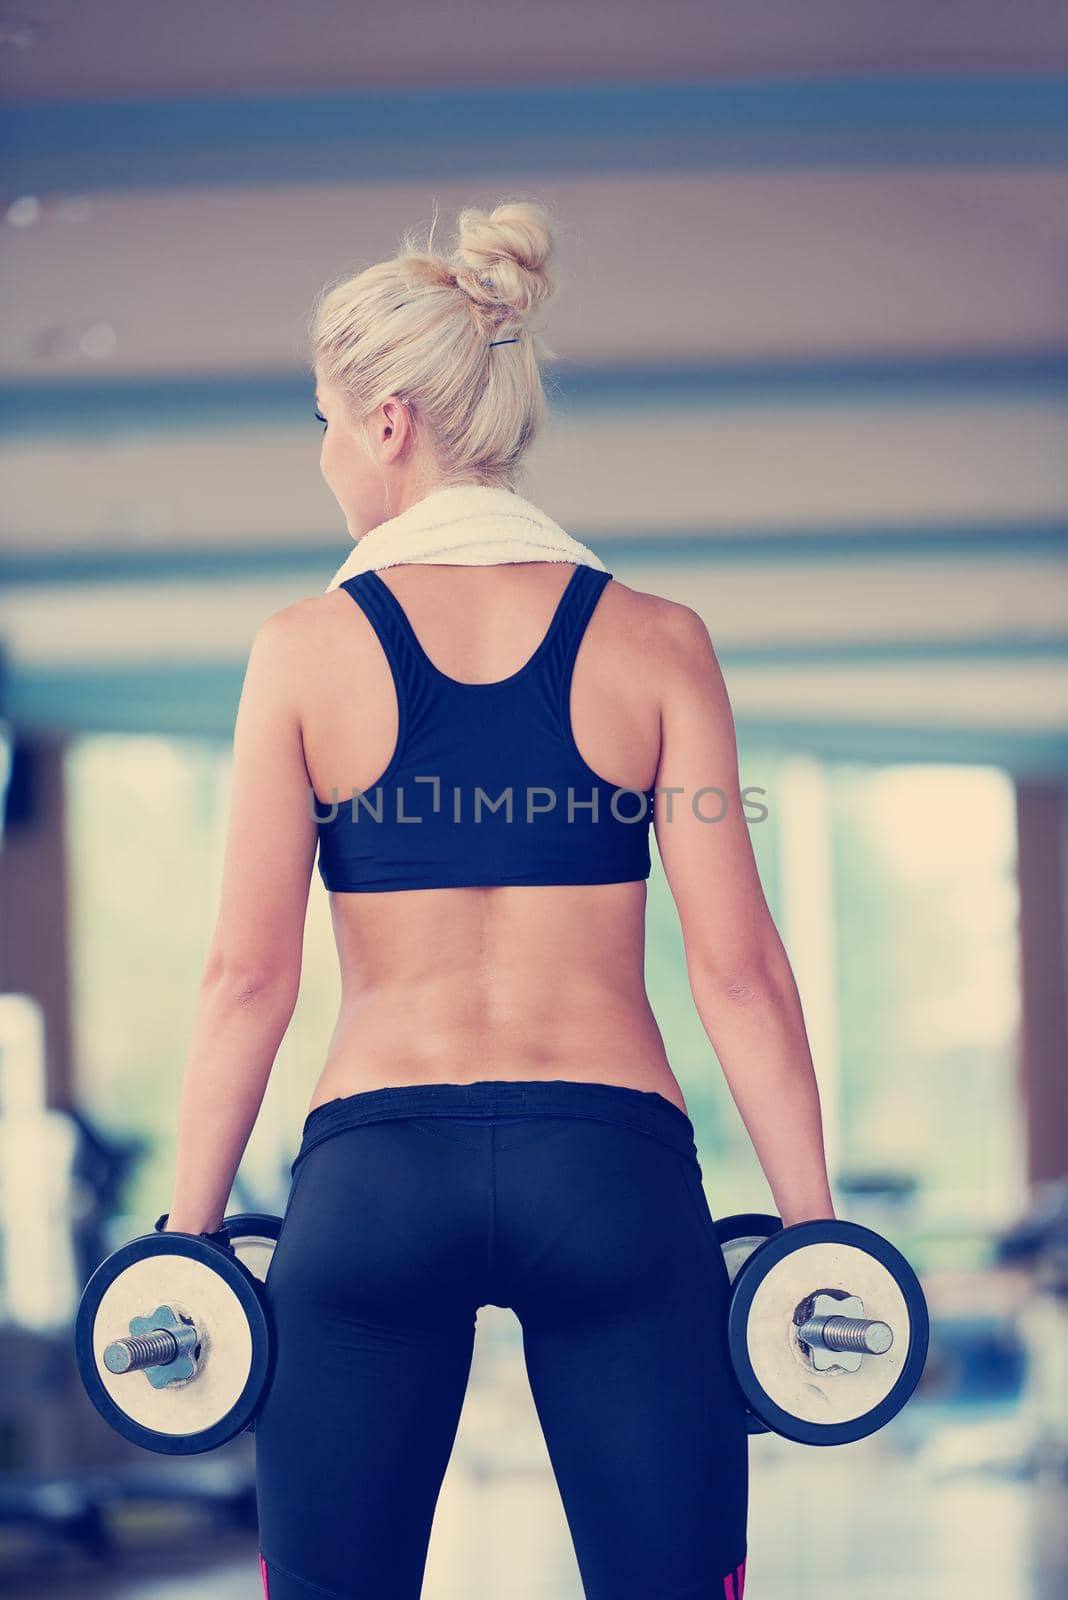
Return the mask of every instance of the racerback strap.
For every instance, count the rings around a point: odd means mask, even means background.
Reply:
[[[435,671],[399,601],[375,570],[355,575],[340,585],[362,609],[373,627],[396,677],[407,679]],[[546,632],[532,657],[550,667],[561,689],[567,689],[576,655],[591,614],[612,573],[579,564],[569,580]]]
[[[422,668],[425,656],[406,615],[388,586],[382,582],[373,570],[355,575],[339,584],[361,608],[374,629],[393,674],[395,682],[408,680]]]
[[[568,678],[590,618],[602,591],[612,576],[610,572],[580,565],[577,570],[552,625],[554,641],[558,648],[560,664]]]

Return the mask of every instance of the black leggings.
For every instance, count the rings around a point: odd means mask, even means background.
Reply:
[[[728,1276],[702,1185],[692,1122],[660,1094],[605,1084],[553,1080],[421,1085],[367,1091],[321,1104],[306,1118],[282,1230],[264,1285],[275,1323],[277,1362],[255,1428],[261,1566],[266,1600],[419,1600],[437,1497],[453,1445],[471,1364],[477,1309],[485,1303],[513,1309],[521,1325],[525,1366],[588,1600],[742,1600],[747,1542],[748,1440],[744,1403],[729,1366],[726,1338]]]

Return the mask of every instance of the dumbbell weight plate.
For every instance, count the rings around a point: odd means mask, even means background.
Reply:
[[[926,1302],[915,1273],[894,1245],[874,1231],[844,1220],[820,1219],[784,1228],[753,1253],[738,1273],[728,1312],[728,1337],[736,1375],[752,1411],[772,1430],[803,1444],[826,1445],[848,1443],[869,1435],[892,1419],[912,1395],[926,1360],[929,1330]],[[861,1298],[865,1317],[885,1321],[893,1330],[893,1344],[885,1354],[865,1356],[857,1372],[815,1370],[797,1338],[796,1309],[818,1291],[835,1291]]]
[[[770,1214],[744,1213],[716,1219],[714,1225],[732,1285],[741,1268],[755,1251],[761,1247],[767,1239],[782,1228],[781,1218]],[[751,1435],[769,1432],[767,1425],[749,1409],[747,1413],[747,1432]]]
[[[108,1257],[90,1278],[81,1298],[75,1326],[75,1348],[80,1374],[90,1400],[109,1424],[136,1444],[162,1454],[193,1454],[216,1448],[247,1427],[257,1408],[269,1371],[270,1339],[265,1310],[254,1273],[226,1251],[192,1235],[162,1232],[135,1238]],[[155,1389],[143,1372],[109,1373],[102,1357],[107,1344],[128,1334],[130,1320],[170,1303],[192,1316],[202,1342],[196,1377]]]
[[[732,1285],[741,1267],[748,1259],[767,1239],[782,1229],[782,1220],[772,1214],[743,1213],[720,1218],[715,1221],[716,1234],[722,1249],[730,1280]]]
[[[242,1213],[226,1217],[223,1224],[238,1258],[261,1283],[265,1280],[281,1230],[281,1218],[275,1215],[255,1213]]]
[[[265,1283],[281,1230],[282,1218],[276,1215],[253,1213],[244,1213],[224,1218],[224,1224],[238,1259],[249,1269],[260,1283]],[[273,1337],[270,1343],[271,1358],[268,1373],[268,1382],[273,1374]],[[256,1418],[254,1414],[246,1426],[248,1432],[255,1433]]]

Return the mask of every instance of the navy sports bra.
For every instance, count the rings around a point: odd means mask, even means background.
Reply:
[[[316,802],[319,871],[326,890],[349,892],[464,886],[610,883],[648,878],[650,871],[649,834],[655,790],[622,789],[594,773],[579,753],[571,729],[569,702],[573,666],[583,633],[610,573],[577,564],[544,637],[527,663],[509,677],[488,683],[464,683],[441,672],[427,657],[400,603],[375,570],[360,573],[341,584],[366,615],[384,650],[395,684],[399,725],[394,753],[380,777],[367,790],[334,791],[331,804]]]

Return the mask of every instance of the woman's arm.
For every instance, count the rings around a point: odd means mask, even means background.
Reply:
[[[175,1179],[167,1229],[188,1232],[214,1231],[221,1226],[233,1180],[256,1119],[278,1048],[292,1016],[299,989],[305,916],[317,833],[308,805],[309,784],[294,693],[302,641],[308,637],[300,615],[306,600],[268,617],[253,639],[235,725],[229,821],[219,912],[200,983],[193,1030],[181,1087]]]
[[[762,1166],[784,1225],[835,1214],[826,1169],[818,1092],[796,982],[762,890],[741,799],[733,718],[722,675],[703,619],[688,606],[673,606],[662,657],[662,739],[654,825],[662,863],[680,918],[690,984],[696,1007]]]

